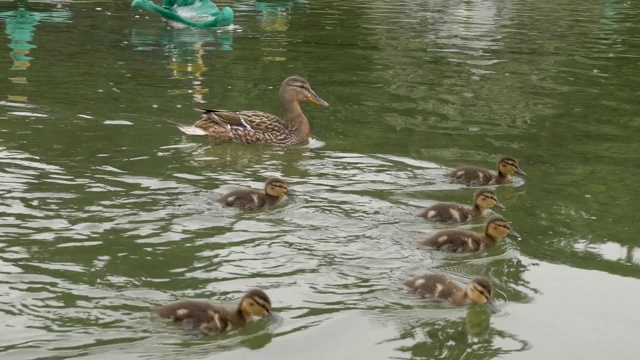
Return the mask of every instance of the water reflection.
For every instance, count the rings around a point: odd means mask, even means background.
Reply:
[[[169,91],[170,94],[192,94],[194,102],[202,103],[206,102],[203,98],[209,91],[204,82],[205,78],[203,74],[208,70],[205,64],[205,58],[208,51],[232,51],[233,39],[233,32],[226,30],[215,31],[208,29],[176,28],[165,28],[157,30],[146,30],[136,29],[132,30],[131,40],[137,51],[150,51],[159,47],[163,50],[163,53],[169,57],[169,69],[171,69],[171,79],[184,80],[189,84],[185,87]]]
[[[304,0],[298,0],[294,1],[255,1],[255,7],[259,12],[258,20],[262,29],[268,31],[278,31],[282,32],[288,29],[290,14],[295,4],[307,2]]]
[[[260,28],[263,32],[260,38],[261,44],[260,48],[264,51],[263,59],[270,61],[284,61],[288,59],[285,55],[288,40],[286,33],[290,25],[291,13],[297,5],[306,3],[306,0],[283,1],[277,0],[275,1],[266,1],[242,2],[236,5],[240,9],[251,10],[257,10],[258,14],[257,18]]]
[[[457,319],[423,320],[404,327],[396,340],[414,339],[415,343],[410,346],[402,346],[398,349],[409,354],[414,359],[432,359],[436,358],[449,359],[489,359],[512,353],[526,351],[530,346],[527,341],[519,338],[515,335],[489,326],[489,318],[484,311],[470,310],[463,319]]]
[[[617,0],[609,0],[604,3],[603,10],[603,20],[601,20],[602,24],[602,28],[605,30],[612,30],[618,27],[615,21],[618,16],[617,8],[619,5]]]
[[[37,48],[32,42],[37,25],[42,22],[62,22],[67,20],[71,13],[65,10],[45,11],[39,11],[27,9],[27,5],[23,3],[18,3],[18,8],[12,11],[0,12],[0,19],[5,20],[5,33],[10,40],[9,46],[12,50],[10,53],[13,63],[10,70],[15,71],[22,71],[27,70],[33,57],[29,56],[32,49]],[[13,83],[20,84],[27,84],[27,76],[15,76],[9,78]]]

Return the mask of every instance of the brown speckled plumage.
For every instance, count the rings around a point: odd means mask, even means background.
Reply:
[[[287,182],[279,178],[269,178],[265,183],[264,190],[253,189],[251,188],[234,190],[222,196],[217,201],[225,206],[234,207],[246,211],[259,210],[274,206],[285,200],[288,187]]]
[[[484,234],[480,234],[472,231],[460,229],[450,229],[439,231],[434,234],[420,243],[438,250],[452,252],[463,253],[480,251],[495,246],[500,238],[510,235],[516,237],[520,237],[517,233],[511,229],[507,221],[502,217],[498,216],[494,216],[487,221],[484,229]]]
[[[280,95],[280,100],[284,110],[284,116],[282,120],[276,116],[260,111],[238,111],[203,109],[198,109],[202,114],[202,119],[196,122],[193,126],[183,125],[178,126],[184,133],[199,135],[206,135],[221,140],[247,144],[267,144],[283,146],[295,145],[307,140],[310,136],[310,126],[299,105],[300,101],[310,101],[323,106],[329,105],[315,93],[305,79],[298,76],[293,76],[284,80],[281,86]]]
[[[448,175],[455,182],[470,185],[495,185],[506,184],[511,182],[510,174],[514,173],[518,173],[524,176],[526,173],[519,168],[517,160],[511,157],[502,157],[498,162],[496,174],[487,169],[473,166],[461,166],[451,171]]]
[[[212,304],[206,301],[198,300],[182,300],[158,307],[153,310],[153,313],[160,318],[167,319],[180,324],[184,329],[199,331],[205,333],[225,332],[242,327],[251,321],[253,316],[258,316],[263,317],[269,314],[271,304],[270,300],[266,294],[260,290],[252,290],[243,296],[237,308],[233,309],[217,305]],[[251,306],[251,303],[258,305]]]

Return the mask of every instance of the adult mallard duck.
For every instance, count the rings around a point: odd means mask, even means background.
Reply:
[[[507,236],[520,238],[520,235],[512,229],[506,219],[500,216],[492,216],[486,223],[483,235],[472,231],[460,229],[450,229],[439,231],[425,240],[420,243],[442,251],[462,253],[475,252],[495,246],[500,238]]]
[[[525,176],[527,175],[523,170],[519,168],[518,161],[512,157],[506,156],[498,160],[497,173],[495,174],[488,169],[472,166],[465,166],[459,167],[450,172],[448,175],[455,182],[470,185],[497,185],[510,183],[511,179],[509,175],[515,173]]]
[[[424,210],[419,216],[428,220],[436,222],[449,223],[460,223],[470,221],[486,214],[488,210],[494,206],[505,208],[498,200],[495,191],[491,189],[482,189],[475,192],[474,197],[474,205],[471,209],[461,204],[451,203],[437,203]]]
[[[231,309],[200,300],[182,300],[158,307],[153,310],[153,314],[164,319],[169,319],[176,323],[180,323],[185,329],[199,331],[205,333],[225,332],[242,327],[251,322],[254,316],[262,318],[269,316],[271,312],[271,302],[269,298],[263,291],[254,289],[246,293],[240,301],[236,309]]]
[[[297,76],[291,76],[282,83],[280,91],[280,100],[284,110],[284,116],[282,120],[275,116],[261,111],[237,111],[197,109],[203,113],[202,119],[191,125],[178,125],[179,129],[188,135],[206,135],[221,140],[247,144],[265,144],[285,146],[294,145],[307,140],[310,136],[310,126],[300,107],[300,101],[309,101],[322,106],[330,105],[318,96],[311,88],[309,84],[304,78]]]
[[[247,211],[254,210],[258,210],[273,206],[284,200],[288,191],[288,187],[287,182],[279,178],[270,178],[266,180],[264,190],[260,190],[251,188],[234,190],[224,195],[216,201],[225,206],[232,207]]]
[[[465,306],[474,303],[484,304],[493,312],[498,312],[492,299],[492,286],[489,280],[482,278],[474,278],[464,289],[446,276],[437,274],[428,274],[406,281],[405,284],[413,292],[425,298],[442,301],[454,306]]]

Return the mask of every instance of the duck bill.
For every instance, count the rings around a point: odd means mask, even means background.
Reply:
[[[306,99],[309,101],[321,106],[328,107],[329,105],[326,101],[319,97],[315,92],[311,91],[311,93]]]
[[[509,234],[508,232],[508,236],[513,238],[520,239],[522,238],[520,234],[513,230],[510,230]]]
[[[492,299],[489,299],[485,304],[492,314],[493,313],[497,313],[500,311],[497,307],[495,303]]]
[[[527,176],[526,172],[519,168],[515,171],[518,174],[523,176]]]
[[[506,208],[501,202],[497,201],[496,202],[495,206],[496,206],[502,209],[506,209]]]

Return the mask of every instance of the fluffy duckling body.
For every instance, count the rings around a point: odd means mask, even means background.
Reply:
[[[307,101],[315,103],[321,106],[330,106],[327,102],[320,98],[312,89],[309,84],[304,78],[297,76],[291,76],[283,81],[280,91],[280,101],[284,111],[283,120],[272,114],[259,111],[237,111],[206,109],[196,109],[202,113],[202,118],[192,126],[181,124],[177,127],[184,133],[190,135],[203,135],[224,141],[231,141],[246,144],[265,144],[283,146],[295,145],[304,141],[310,137],[310,124],[301,109],[300,102]]]
[[[242,327],[251,322],[253,317],[265,318],[271,313],[271,302],[268,296],[262,290],[251,290],[245,294],[238,305],[238,307],[234,309],[212,304],[206,301],[196,300],[183,300],[154,308],[153,313],[158,317],[171,320],[175,323],[180,323],[185,329],[209,333],[225,332]]]
[[[279,203],[285,200],[288,189],[287,182],[279,178],[270,178],[266,180],[264,190],[252,189],[253,188],[234,190],[224,195],[216,201],[225,206],[232,207],[247,211],[259,210],[274,206]]]
[[[497,170],[497,174],[487,169],[473,166],[465,166],[459,167],[450,172],[448,175],[454,182],[470,185],[498,185],[511,183],[510,174],[516,173],[526,177],[526,174],[523,170],[519,168],[518,161],[511,157],[505,156],[498,161]]]
[[[474,193],[474,204],[472,208],[467,207],[463,205],[454,203],[438,203],[424,210],[420,215],[418,216],[431,221],[445,223],[458,223],[467,222],[486,215],[490,208],[497,206],[504,209],[505,207],[498,200],[495,191],[491,189],[481,189]]]
[[[461,287],[455,282],[446,276],[437,274],[428,274],[406,281],[405,284],[413,292],[425,298],[446,302],[454,306],[464,306],[476,303],[487,305],[491,311],[496,311],[494,303],[492,299],[492,285],[487,279],[481,278],[475,278],[467,285],[466,289]]]
[[[425,240],[422,241],[421,244],[443,251],[462,253],[477,252],[485,249],[494,247],[501,238],[507,236],[519,237],[521,236],[512,230],[508,222],[502,216],[495,216],[487,220],[483,235],[472,231],[460,229],[450,229],[439,231]]]

